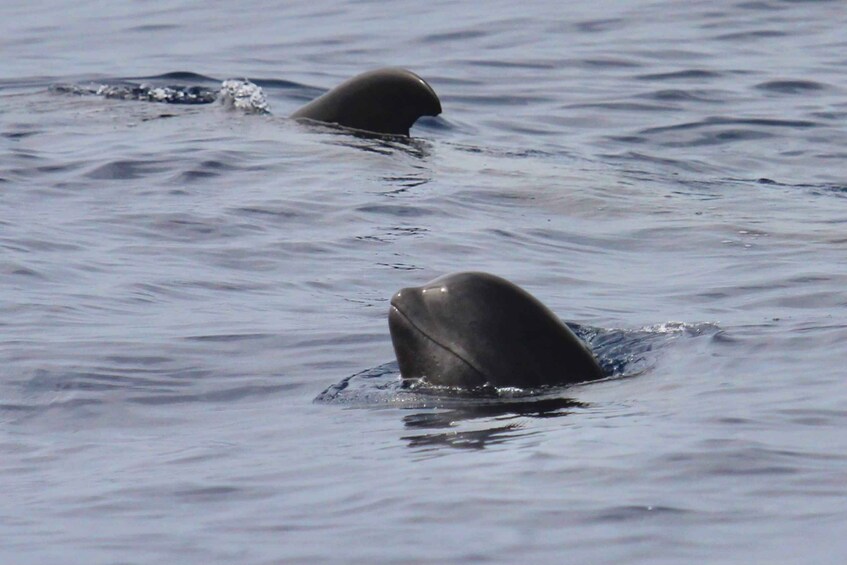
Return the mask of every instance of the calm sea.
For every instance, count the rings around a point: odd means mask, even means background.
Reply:
[[[839,1],[732,0],[677,2],[666,0],[459,3],[443,1],[171,2],[10,2],[0,4],[0,524],[0,562],[5,564],[314,563],[844,563],[847,558],[847,37],[847,4]],[[391,293],[451,271],[486,270],[517,282],[583,331],[616,368],[616,378],[560,391],[560,402],[497,408],[393,403],[371,379],[360,378],[355,394],[328,402],[312,402],[324,389],[358,373],[396,377],[386,318]],[[404,66],[423,76],[442,98],[444,114],[418,122],[410,143],[358,138],[285,118],[303,103],[361,71],[388,65]],[[264,88],[272,114],[255,116],[216,105],[179,106],[55,92],[52,84],[207,83],[246,76]]]

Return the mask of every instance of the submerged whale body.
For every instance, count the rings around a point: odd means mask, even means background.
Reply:
[[[536,388],[546,386],[571,384],[604,378],[603,371],[587,346],[554,314],[532,295],[505,279],[487,273],[463,272],[443,276],[421,286],[402,289],[392,297],[389,315],[389,328],[401,375],[406,380],[421,380],[431,385],[470,389],[489,387]]]
[[[304,106],[290,116],[295,119],[306,119],[337,124],[346,127],[380,134],[409,135],[410,127],[422,116],[435,116],[441,113],[440,100],[428,83],[411,71],[397,68],[384,68],[363,73],[350,79]]]

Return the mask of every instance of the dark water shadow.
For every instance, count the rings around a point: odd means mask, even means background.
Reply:
[[[756,179],[745,179],[729,178],[725,180],[728,182],[736,182],[746,184],[752,184],[783,189],[794,189],[806,192],[813,195],[820,196],[834,196],[843,197],[847,196],[847,183],[787,183],[768,178],[763,177]]]
[[[420,413],[404,417],[404,424],[410,428],[418,428],[435,429],[452,427],[455,421],[460,421],[487,418],[509,419],[522,417],[549,418],[562,416],[567,414],[575,408],[586,408],[587,404],[570,398],[550,397],[552,398],[530,399],[474,405],[472,404],[440,412],[434,412]]]
[[[416,449],[429,449],[445,447],[460,449],[476,449],[480,450],[492,445],[503,443],[515,437],[515,432],[520,430],[520,426],[512,424],[505,426],[486,429],[451,433],[427,434],[401,437],[401,439],[408,442],[408,447]]]
[[[416,412],[403,417],[404,426],[410,430],[424,432],[400,437],[412,448],[448,447],[462,449],[481,449],[534,433],[525,429],[520,419],[529,418],[552,418],[566,416],[579,408],[587,408],[587,404],[569,398],[557,397],[539,398],[529,398],[502,402],[482,403],[469,403],[453,409]],[[473,425],[477,421],[483,425],[482,429],[456,429]]]
[[[431,145],[423,139],[401,135],[383,134],[350,128],[336,124],[332,124],[305,119],[298,119],[297,122],[307,126],[314,131],[329,136],[326,142],[332,145],[352,148],[366,152],[384,155],[394,155],[400,153],[407,155],[416,159],[425,160],[431,156]]]

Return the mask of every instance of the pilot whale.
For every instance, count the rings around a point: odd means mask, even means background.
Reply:
[[[432,385],[468,389],[515,387],[523,389],[572,384],[604,378],[603,371],[589,348],[552,312],[532,295],[509,281],[491,274],[479,272],[460,272],[439,277],[421,286],[402,289],[392,297],[388,321],[392,341],[402,378],[407,382],[419,380]]]
[[[440,100],[430,85],[415,73],[402,68],[382,68],[360,74],[350,79],[297,110],[290,117],[296,119],[303,119],[336,124],[346,127],[379,134],[408,135],[411,127],[421,116],[436,116],[442,112]]]

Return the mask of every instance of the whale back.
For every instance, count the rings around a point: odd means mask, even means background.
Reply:
[[[359,130],[383,134],[408,135],[411,127],[420,116],[435,116],[441,113],[441,105],[437,96],[428,83],[411,71],[395,68],[386,68],[367,72],[350,79],[296,111],[291,117],[297,119],[306,119],[335,124]]]

